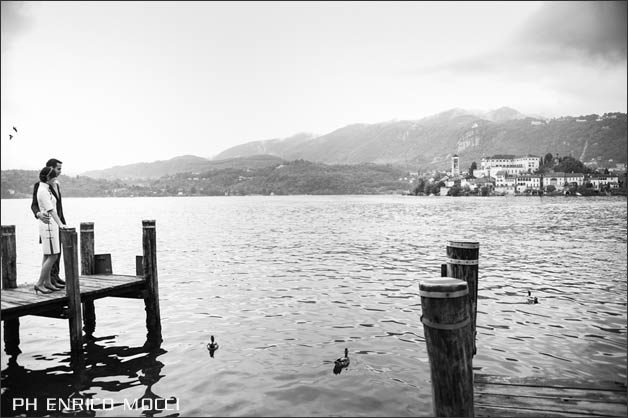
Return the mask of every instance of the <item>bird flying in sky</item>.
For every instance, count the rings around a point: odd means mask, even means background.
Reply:
[[[9,134],[9,139],[11,140],[13,137],[13,135]]]
[[[15,126],[13,126],[13,130],[17,133],[18,132]]]

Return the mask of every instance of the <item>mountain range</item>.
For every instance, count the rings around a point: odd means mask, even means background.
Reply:
[[[211,159],[189,155],[176,157],[165,161],[145,162],[86,172],[81,175],[104,179],[147,179],[180,173],[196,173],[227,168],[256,169],[281,164],[286,161],[302,160],[330,165],[385,164],[407,171],[449,168],[453,154],[460,156],[461,168],[465,169],[475,160],[479,165],[481,158],[497,154],[532,155],[543,156],[547,153],[560,156],[570,155],[584,162],[594,160],[601,164],[626,163],[627,145],[627,119],[625,113],[606,113],[602,115],[567,116],[550,119],[527,115],[507,106],[487,112],[468,110],[457,108],[417,120],[397,120],[371,124],[352,124],[319,136],[301,132],[290,137],[253,141],[227,149]]]

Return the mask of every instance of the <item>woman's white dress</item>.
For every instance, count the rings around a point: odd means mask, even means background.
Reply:
[[[39,231],[44,255],[56,254],[60,253],[60,241],[59,226],[51,216],[48,225],[39,219]],[[41,181],[37,193],[37,199],[40,210],[43,213],[52,210],[56,210],[56,199],[52,193],[48,184]]]

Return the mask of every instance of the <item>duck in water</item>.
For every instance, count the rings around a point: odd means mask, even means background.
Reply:
[[[531,292],[532,291],[528,290],[528,294],[527,301],[528,304],[537,304],[539,303],[537,297],[533,297],[531,296]]]
[[[334,370],[334,374],[339,374],[343,368],[349,367],[350,361],[348,354],[348,350],[349,349],[345,348],[344,355],[344,357],[341,357],[335,360],[334,365],[335,363]]]
[[[207,348],[209,351],[211,357],[213,357],[214,352],[219,348],[219,347],[218,343],[214,341],[214,337],[212,334],[210,337],[211,342],[207,344]]]

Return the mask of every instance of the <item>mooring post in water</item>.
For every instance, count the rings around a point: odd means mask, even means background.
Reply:
[[[78,249],[77,236],[75,228],[66,228],[60,230],[61,242],[63,246],[63,255],[66,280],[66,293],[68,300],[68,308],[70,335],[71,355],[72,361],[75,365],[83,363],[83,342],[81,326],[82,322],[80,289],[79,284],[78,253]]]
[[[474,417],[473,391],[472,348],[470,344],[471,323],[469,313],[468,284],[461,280],[450,278],[436,278],[421,281],[419,285],[422,311],[421,321],[423,325],[430,365],[434,413],[437,417]]]
[[[16,252],[16,248],[15,225],[1,225],[1,259],[2,289],[11,289],[17,287]],[[9,355],[16,355],[22,352],[19,348],[20,341],[19,338],[19,318],[9,319],[4,321],[4,332],[5,352]]]
[[[90,275],[94,274],[94,255],[95,251],[94,238],[94,222],[82,222],[80,225],[80,233],[81,275]],[[95,330],[96,321],[94,301],[91,299],[82,301],[83,315],[83,330],[88,337],[92,337]]]
[[[447,277],[459,279],[468,283],[472,327],[471,340],[473,344],[473,354],[476,355],[476,337],[477,333],[476,328],[477,311],[478,283],[479,242],[475,241],[465,241],[458,240],[449,242],[446,250],[448,259],[447,262]]]
[[[156,224],[155,220],[142,220],[143,232],[143,255],[142,259],[143,267],[143,273],[146,284],[146,295],[144,299],[146,312],[147,340],[150,344],[160,344],[162,341],[160,317],[157,265],[156,250]]]

